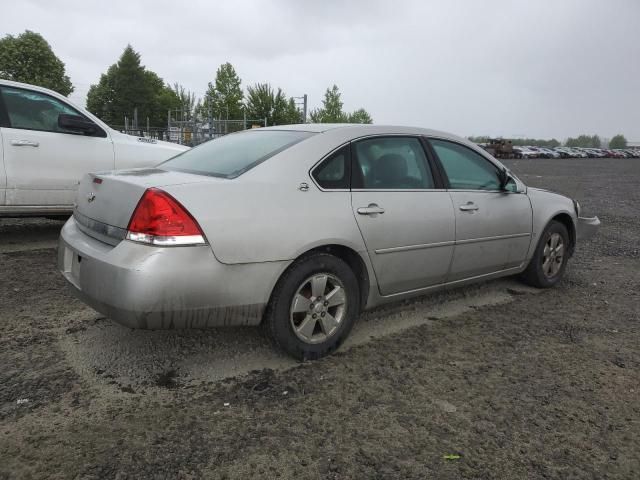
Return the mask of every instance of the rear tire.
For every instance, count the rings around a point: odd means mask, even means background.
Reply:
[[[569,234],[565,225],[558,221],[552,220],[547,226],[543,232],[530,263],[521,275],[521,279],[526,283],[537,288],[549,288],[555,285],[560,281],[564,274],[569,256],[570,246]]]
[[[317,253],[295,261],[277,282],[266,310],[263,325],[268,335],[278,347],[297,359],[302,361],[318,359],[336,350],[348,336],[360,310],[360,297],[358,280],[351,268],[342,260],[332,255],[324,253]]]

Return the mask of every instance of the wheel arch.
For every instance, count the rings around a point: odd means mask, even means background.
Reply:
[[[565,226],[569,234],[570,247],[569,250],[569,256],[573,255],[575,249],[577,238],[576,231],[576,227],[572,217],[568,213],[562,212],[552,217],[549,221],[557,221]]]
[[[357,251],[350,247],[345,245],[334,243],[329,243],[310,248],[299,255],[281,272],[272,288],[270,299],[282,277],[293,268],[296,263],[303,259],[318,253],[326,253],[341,259],[349,266],[356,276],[358,282],[360,293],[360,306],[361,310],[365,308],[367,304],[370,290],[370,275],[368,266],[362,256]]]

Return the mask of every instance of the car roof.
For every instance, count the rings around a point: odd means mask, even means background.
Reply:
[[[365,124],[350,124],[310,123],[308,124],[301,124],[283,125],[259,128],[260,131],[271,130],[288,130],[322,133],[331,132],[336,133],[341,131],[349,134],[353,138],[370,135],[400,135],[404,134],[411,135],[421,135],[456,140],[470,145],[469,140],[451,133],[420,127],[393,125]]]
[[[45,93],[58,97],[67,98],[52,90],[46,88],[31,84],[2,79],[0,79],[0,85],[3,85],[11,87],[22,88]]]

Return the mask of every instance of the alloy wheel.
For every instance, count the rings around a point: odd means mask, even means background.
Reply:
[[[290,309],[290,322],[294,332],[299,339],[308,344],[317,344],[325,341],[337,332],[341,323],[345,316],[347,304],[347,297],[342,283],[336,276],[326,273],[318,273],[306,279],[298,288],[293,298]]]
[[[552,233],[547,240],[544,247],[542,259],[542,271],[547,278],[552,278],[556,276],[560,270],[562,266],[565,253],[565,245],[562,236],[558,233]]]

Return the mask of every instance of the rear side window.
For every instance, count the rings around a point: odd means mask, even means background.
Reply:
[[[310,132],[275,130],[256,130],[231,134],[212,140],[185,152],[161,164],[160,168],[233,179],[262,162],[314,134]]]
[[[434,182],[422,144],[418,139],[411,137],[376,137],[360,141],[354,144],[355,161],[353,176],[353,188],[360,189],[392,189],[396,190],[413,189],[434,189]]]
[[[348,145],[341,148],[323,161],[322,163],[313,170],[312,175],[315,180],[322,189],[350,189],[350,150]]]

